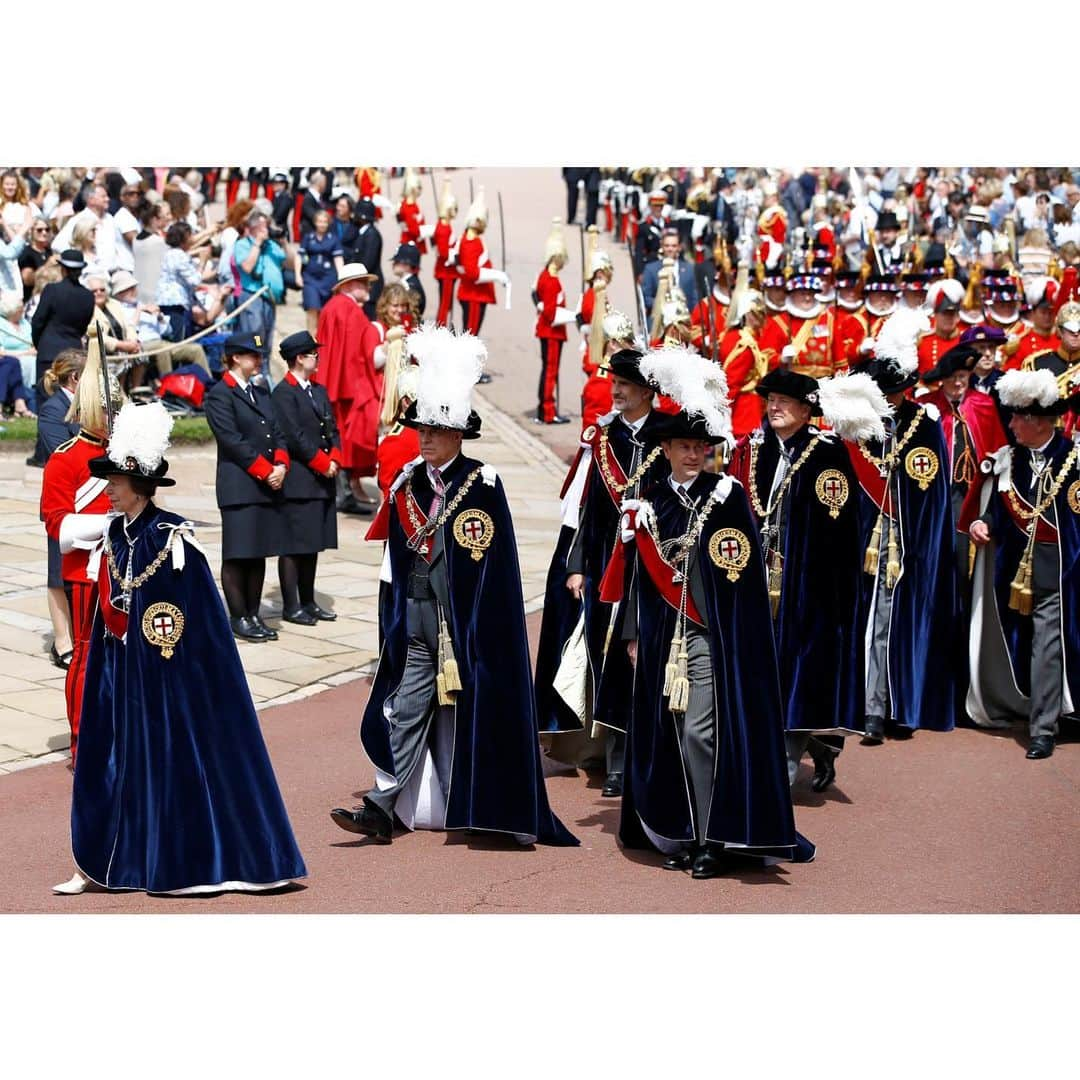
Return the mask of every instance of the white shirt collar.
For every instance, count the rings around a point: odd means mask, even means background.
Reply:
[[[294,377],[301,388],[307,390],[310,385],[310,381],[298,374],[294,373]]]
[[[242,391],[246,391],[248,385],[247,381],[240,375],[234,371],[232,375],[236,383]]]
[[[635,421],[628,421],[620,412],[620,420],[636,435],[640,432],[641,428],[651,413],[647,412]]]
[[[700,473],[689,481],[685,482],[680,482],[675,479],[674,475],[669,473],[667,479],[672,490],[678,494],[681,490],[689,494],[689,488],[692,487],[700,475]]]
[[[455,454],[452,458],[438,466],[440,474],[444,475],[459,455]],[[426,464],[427,475],[430,483],[434,483],[434,477],[433,468],[430,464]]]
[[[1047,448],[1053,440],[1053,434],[1049,437],[1046,442],[1039,447],[1032,450],[1032,453],[1045,453]]]
[[[61,389],[67,398],[69,402],[73,401],[75,396],[73,392],[65,387],[61,387]]]

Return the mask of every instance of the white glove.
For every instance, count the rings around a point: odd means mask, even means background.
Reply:
[[[396,209],[389,199],[380,193],[374,193],[371,197],[371,201],[378,207],[389,212],[396,213]]]
[[[700,239],[704,232],[709,220],[706,215],[695,214],[691,226],[691,235],[694,240]]]
[[[857,351],[864,356],[873,350],[874,344],[874,339],[866,336],[860,344]]]
[[[385,367],[386,361],[386,348],[385,344],[381,344],[374,349],[373,354],[374,365],[377,370],[381,370]]]
[[[505,286],[510,282],[508,276],[504,271],[491,268],[483,268],[478,271],[477,283],[481,284],[497,282]]]
[[[437,223],[432,223],[430,224],[425,224],[420,227],[419,234],[421,239],[427,240],[431,239],[434,233]]]
[[[565,307],[557,307],[552,322],[552,326],[558,326],[565,325],[572,323],[576,320],[576,313]]]
[[[796,357],[796,351],[793,345],[789,344],[784,347],[781,353],[781,361],[787,363]]]
[[[72,513],[65,516],[61,521],[59,543],[61,553],[66,554],[76,549],[88,550],[103,538],[109,521],[112,515]]]

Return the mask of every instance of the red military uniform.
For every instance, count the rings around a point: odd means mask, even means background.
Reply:
[[[437,326],[447,326],[451,314],[454,287],[458,277],[457,269],[454,264],[456,257],[456,242],[453,236],[451,227],[448,221],[440,218],[434,230],[433,243],[437,254],[434,271],[439,290],[439,302],[436,322]]]
[[[389,497],[389,488],[406,463],[417,458],[420,454],[419,437],[417,430],[397,422],[386,434],[379,443],[377,451],[377,482],[384,501]]]
[[[784,245],[786,238],[788,221],[786,211],[777,204],[762,210],[758,222],[758,236],[767,237],[780,246]]]
[[[493,265],[486,249],[483,235],[469,228],[459,243],[457,255],[457,272],[459,280],[458,296],[465,316],[463,329],[475,335],[479,332],[486,306],[496,302],[494,282],[482,282],[478,280],[481,270],[492,269]]]
[[[591,377],[598,369],[598,365],[592,362],[589,352],[588,341],[595,310],[595,291],[591,285],[586,288],[582,296],[579,307],[580,325],[582,337],[582,367],[585,374]]]
[[[541,362],[540,399],[538,406],[538,418],[546,423],[552,422],[557,414],[557,399],[558,378],[562,347],[567,338],[566,325],[555,321],[557,310],[565,307],[565,298],[559,277],[552,272],[550,262],[539,274],[535,287],[539,309],[534,335],[540,340]]]
[[[691,313],[691,323],[696,329],[692,339],[694,344],[704,356],[711,357],[713,345],[710,329],[715,332],[718,339],[723,339],[730,302],[722,302],[716,298],[715,290],[696,305]]]
[[[112,509],[105,491],[107,480],[90,476],[89,462],[105,454],[106,442],[84,431],[79,436],[59,446],[48,459],[43,475],[40,511],[48,537],[59,541],[66,520],[65,533],[77,524],[76,518],[104,515]],[[67,715],[71,732],[71,753],[75,760],[85,672],[97,602],[97,588],[87,575],[89,548],[75,548],[62,555],[62,574],[66,591],[70,592],[73,641],[72,657],[65,681]],[[108,568],[102,563],[98,572],[108,574]]]
[[[1004,356],[1003,370],[1021,369],[1027,358],[1040,353],[1056,352],[1061,343],[1060,337],[1052,332],[1047,335],[1041,334],[1031,326],[1024,324],[1022,328],[1012,335],[1002,348]]]
[[[370,167],[361,167],[356,170],[355,176],[360,198],[365,199],[372,199],[376,195],[381,194],[381,179],[378,169]],[[376,205],[375,214],[376,220],[381,219],[381,209]]]
[[[732,429],[737,439],[747,435],[760,426],[764,413],[765,399],[755,392],[758,382],[778,362],[775,356],[770,357],[759,340],[748,327],[730,329],[721,340],[719,354],[727,379],[732,410]]]
[[[790,316],[785,312],[769,313],[764,326],[759,341],[760,346],[766,354],[770,368],[779,365],[782,350],[790,342]]]
[[[793,371],[814,378],[827,377],[847,368],[848,362],[843,353],[842,346],[833,332],[833,310],[823,307],[817,314],[809,318],[799,318],[786,311],[769,317],[762,333],[761,344],[767,354],[771,367],[774,353],[783,362],[782,351],[789,345],[795,349],[795,356],[785,363]]]
[[[918,369],[920,376],[935,367],[942,357],[959,343],[960,337],[959,330],[955,331],[950,337],[946,337],[935,330],[924,333],[921,337],[917,346],[918,364]]]
[[[401,225],[400,244],[411,243],[417,246],[419,252],[422,256],[427,253],[427,242],[421,235],[421,229],[424,224],[424,217],[418,202],[407,198],[403,198],[397,210],[397,220]]]

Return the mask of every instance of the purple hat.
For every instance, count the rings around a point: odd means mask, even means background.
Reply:
[[[959,346],[974,345],[988,343],[996,346],[1004,344],[1008,337],[999,327],[984,325],[977,325],[963,331],[960,338]]]

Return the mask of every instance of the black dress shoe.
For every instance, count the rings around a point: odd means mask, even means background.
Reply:
[[[349,832],[373,837],[375,843],[388,844],[392,843],[393,823],[381,810],[366,802],[359,810],[333,809],[330,813],[332,820],[341,828]]]
[[[44,468],[45,461],[40,459],[33,455],[32,455],[24,460],[27,466],[38,468]]]
[[[67,671],[70,666],[73,655],[73,651],[69,650],[62,654],[58,652],[54,642],[50,649],[50,659],[53,664],[62,670]]]
[[[557,415],[548,423],[556,425],[571,424],[571,418],[561,415]]]
[[[375,513],[375,507],[371,505],[360,502],[351,494],[344,499],[337,503],[337,508],[339,512],[347,514],[363,516],[370,516]]]
[[[315,603],[312,602],[304,606],[304,610],[310,614],[318,621],[335,621],[338,617],[336,613],[332,611],[324,609]]]
[[[1030,760],[1036,760],[1048,758],[1053,754],[1055,742],[1053,736],[1045,735],[1031,737],[1029,748],[1026,753],[1026,758]]]
[[[623,792],[623,774],[620,772],[613,772],[608,774],[601,792],[602,796],[607,797],[614,797],[621,796]]]
[[[880,716],[866,716],[865,733],[862,740],[862,745],[874,745],[881,744],[884,740],[884,718]]]
[[[267,640],[266,636],[255,622],[249,616],[238,618],[230,618],[230,625],[234,636],[245,640],[261,642]]]
[[[260,616],[256,615],[251,617],[252,620],[265,639],[270,640],[278,640],[278,633],[263,622]]]
[[[307,609],[298,607],[297,609],[291,611],[287,610],[283,611],[282,618],[284,621],[300,625],[313,626],[317,624],[317,618]]]
[[[676,871],[686,871],[691,869],[692,862],[691,853],[687,850],[683,850],[668,858],[662,864],[664,869]]]
[[[486,385],[492,383],[492,376],[486,372],[482,373],[477,382],[480,385]]]
[[[691,876],[695,879],[707,879],[720,876],[729,869],[731,863],[722,855],[706,849],[702,849],[695,857],[692,864]]]
[[[890,732],[891,737],[897,740],[907,740],[912,738],[915,730],[910,726],[896,724]]]
[[[814,792],[823,792],[835,781],[836,775],[835,764],[837,755],[833,754],[815,761],[815,770],[811,782],[811,787]]]

